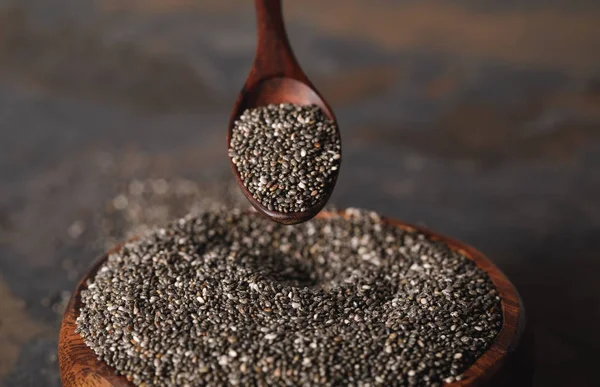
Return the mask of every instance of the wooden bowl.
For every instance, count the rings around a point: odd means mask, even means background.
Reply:
[[[529,332],[525,332],[525,314],[519,294],[511,283],[497,267],[481,253],[467,245],[423,228],[405,224],[395,220],[383,218],[384,222],[408,231],[419,231],[432,239],[444,242],[452,249],[459,252],[476,263],[478,267],[487,273],[496,287],[501,298],[501,306],[503,314],[503,326],[491,347],[468,369],[464,373],[464,379],[447,386],[529,386],[532,382],[532,371],[530,355],[531,336]],[[84,342],[80,335],[75,332],[76,322],[81,304],[80,291],[86,288],[86,281],[94,276],[110,252],[96,262],[78,284],[64,314],[59,336],[58,354],[62,382],[64,387],[87,386],[133,386],[125,377],[117,375],[113,369],[97,358],[95,354]],[[327,212],[322,212],[316,217],[325,218],[332,215]]]

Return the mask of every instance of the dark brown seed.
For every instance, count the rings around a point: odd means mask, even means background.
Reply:
[[[263,106],[245,111],[235,123],[230,144],[229,155],[245,186],[260,203],[269,209],[281,212],[298,212],[307,207],[315,205],[322,199],[327,184],[331,183],[340,166],[341,150],[340,141],[335,123],[327,118],[320,108],[314,105],[300,106],[289,104]],[[279,200],[286,197],[293,197],[291,201]],[[318,140],[312,148],[306,145]],[[289,160],[292,167],[286,162],[281,160]],[[299,204],[297,200],[302,200],[304,204]],[[260,175],[259,180],[254,177]]]
[[[328,220],[316,219],[295,227],[282,226],[254,215],[235,210],[200,213],[174,222],[126,245],[110,257],[83,293],[77,331],[100,358],[136,384],[169,386],[184,385],[337,385],[343,383],[393,385],[438,385],[447,380],[459,380],[464,370],[490,346],[501,327],[502,318],[498,295],[489,278],[468,259],[439,242],[429,240],[423,235],[383,225],[376,214],[357,210],[347,210],[347,217],[335,216]]]

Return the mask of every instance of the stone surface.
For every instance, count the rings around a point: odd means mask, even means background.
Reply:
[[[454,2],[367,0],[308,1],[287,3],[290,36],[300,62],[336,112],[344,142],[344,164],[331,202],[337,206],[362,206],[410,222],[418,222],[474,245],[495,260],[520,290],[536,332],[536,385],[595,385],[595,356],[600,349],[600,289],[595,277],[600,269],[600,243],[595,233],[600,229],[600,47],[599,6],[591,0],[518,1],[464,0]],[[0,386],[60,386],[55,354],[61,307],[82,271],[106,248],[107,241],[121,239],[140,222],[158,222],[186,211],[193,203],[165,198],[161,188],[149,192],[153,206],[128,207],[132,179],[189,179],[202,195],[218,202],[233,182],[224,141],[229,111],[249,68],[254,50],[254,19],[249,2],[240,0],[110,1],[79,0],[0,0],[0,272],[3,283],[0,304],[16,311],[10,319],[0,315],[0,337],[33,320],[36,328],[1,356],[10,358],[0,366]]]

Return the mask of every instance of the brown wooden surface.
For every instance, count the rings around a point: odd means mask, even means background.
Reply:
[[[528,349],[521,342],[525,326],[525,313],[518,293],[512,284],[496,266],[482,254],[468,245],[440,235],[423,228],[410,225],[391,219],[384,219],[384,221],[405,230],[418,230],[433,239],[443,241],[452,249],[459,252],[475,262],[479,268],[487,273],[498,290],[503,314],[503,325],[493,344],[464,374],[465,378],[461,381],[449,385],[458,387],[492,385],[498,386],[507,383],[516,386],[530,386],[532,369],[526,364],[516,362],[512,359]],[[59,341],[59,362],[63,387],[88,386],[127,386],[132,385],[124,377],[118,376],[87,347],[80,335],[75,332],[76,320],[81,303],[80,292],[86,288],[86,281],[94,276],[107,257],[105,254],[80,281],[66,309],[61,327]],[[323,212],[317,217],[328,217],[328,213]]]
[[[232,130],[238,117],[247,109],[270,104],[289,103],[300,105],[309,105],[313,104],[319,106],[331,120],[336,121],[333,111],[312,84],[299,65],[293,53],[286,33],[280,0],[255,0],[257,23],[257,46],[255,58],[249,74],[232,110],[227,133],[227,147],[229,148]],[[257,201],[244,185],[238,173],[236,166],[230,161],[231,167],[242,192],[258,212],[277,222],[284,224],[297,224],[312,218],[326,205],[332,193],[336,183],[340,168],[336,171],[330,184],[325,187],[325,193],[322,199],[314,205],[303,212],[296,212],[284,213],[270,210]],[[341,135],[336,123],[337,135]]]

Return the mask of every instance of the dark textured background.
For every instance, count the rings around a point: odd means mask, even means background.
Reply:
[[[600,346],[600,236],[600,4],[592,0],[479,1],[305,0],[285,3],[290,37],[301,64],[337,113],[344,141],[344,163],[332,202],[339,206],[359,206],[427,226],[472,244],[494,259],[520,289],[536,334],[536,386],[597,386],[597,363]],[[78,277],[104,248],[142,223],[154,224],[185,213],[198,197],[226,200],[232,181],[225,150],[225,128],[231,106],[250,66],[255,42],[251,0],[0,0],[0,386],[59,386],[56,349],[61,310]],[[151,189],[145,201],[133,203],[131,179],[141,179]],[[180,188],[168,188],[174,179]]]

